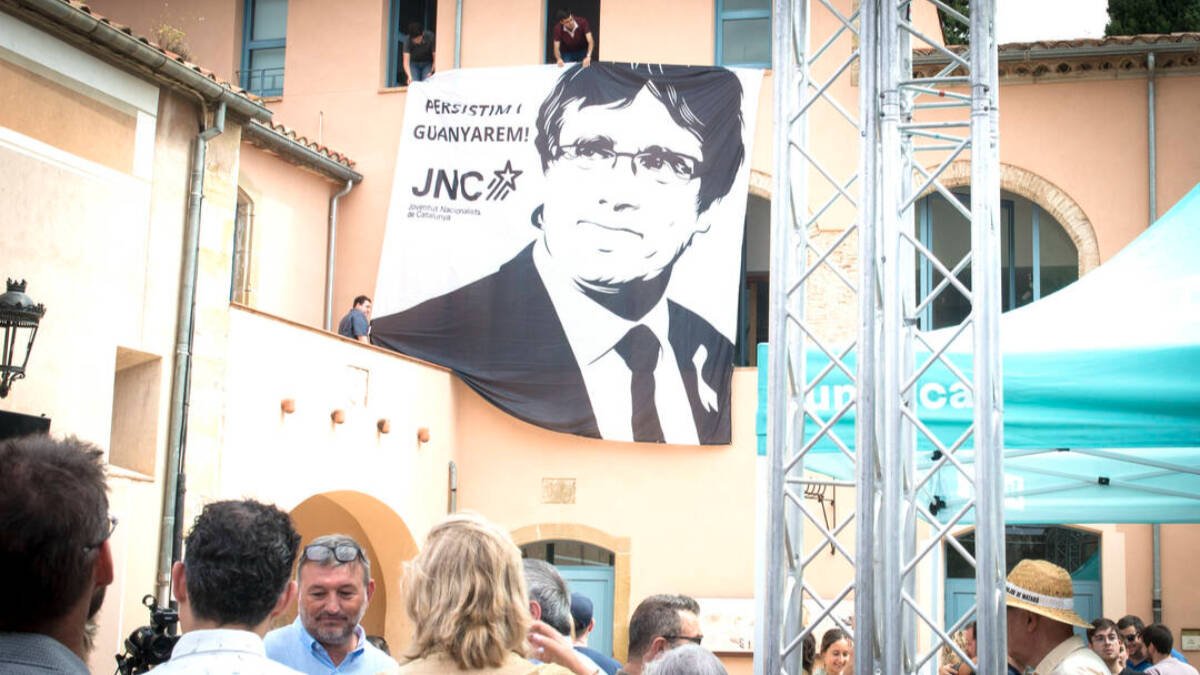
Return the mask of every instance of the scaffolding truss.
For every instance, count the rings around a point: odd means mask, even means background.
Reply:
[[[775,162],[772,214],[771,321],[768,396],[768,450],[761,536],[765,568],[759,579],[756,674],[800,673],[804,640],[821,626],[838,626],[854,639],[855,674],[935,673],[943,644],[970,663],[950,635],[971,621],[978,621],[978,673],[1005,673],[1002,414],[998,319],[1001,308],[996,45],[993,0],[971,0],[968,16],[939,0],[775,0],[773,10]],[[923,423],[915,399],[917,379],[935,364],[951,370],[970,394],[974,422],[955,438],[940,438]],[[962,259],[940,260],[933,244],[913,234],[916,201],[931,193],[941,194],[971,222],[971,247]],[[976,606],[946,627],[938,610],[941,552],[950,545],[976,567]],[[971,303],[968,319],[935,344],[921,332],[921,318],[934,301],[955,292]],[[971,494],[956,494],[957,511],[937,515],[945,503],[928,503],[929,488],[943,471],[960,472]],[[829,487],[853,488],[853,508],[842,507],[831,521],[806,498]],[[831,480],[804,470],[817,453],[853,464],[854,482]],[[835,369],[854,382],[855,394],[816,404],[814,393]],[[948,169],[970,162],[970,200],[966,206],[942,181]],[[935,21],[937,13],[969,30],[969,48],[946,48]],[[941,54],[949,63],[933,76],[913,75],[913,49]],[[974,509],[975,553],[969,553],[952,535],[957,523]],[[828,308],[858,305],[853,329],[830,320]],[[940,281],[917,284],[918,261],[926,259]],[[951,351],[972,354],[969,375],[948,360]],[[834,425],[853,415],[855,438],[840,438]],[[918,440],[935,451],[918,456]],[[969,448],[973,464],[956,456]],[[857,148],[846,147],[845,139],[858,139]]]

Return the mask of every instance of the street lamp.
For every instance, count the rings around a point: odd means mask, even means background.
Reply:
[[[0,398],[6,397],[13,382],[24,377],[25,369],[36,335],[39,322],[45,312],[45,307],[41,304],[35,304],[25,292],[26,284],[24,280],[17,282],[7,279],[7,292],[0,296],[0,326],[3,330],[3,342],[0,346]],[[23,346],[23,353],[18,353],[17,349],[18,345]]]

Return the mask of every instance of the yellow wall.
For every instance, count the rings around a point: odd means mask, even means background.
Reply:
[[[158,480],[167,426],[167,403],[174,338],[188,156],[197,121],[190,102],[116,69],[1,14],[0,29],[7,36],[21,35],[25,52],[16,57],[0,48],[5,71],[18,81],[38,84],[5,91],[4,97],[19,94],[24,111],[52,111],[48,118],[34,119],[4,104],[0,119],[0,207],[6,218],[0,267],[7,276],[27,279],[29,295],[46,307],[24,380],[18,381],[2,404],[5,410],[50,417],[53,435],[77,435],[108,449],[114,428],[130,440],[127,456],[109,468],[110,508],[121,520],[112,540],[117,578],[98,617],[99,627],[91,666],[98,672],[109,672],[127,634],[150,619],[140,599],[153,591],[158,548],[162,487]],[[113,397],[119,351],[160,367],[140,374],[138,386],[159,395]]]
[[[327,255],[329,200],[343,187],[315,173],[301,169],[248,143],[243,143],[240,153],[238,186],[252,202],[249,285],[251,289],[246,304],[257,309],[319,329],[324,321],[325,274]],[[334,328],[344,309],[335,307],[333,314]]]

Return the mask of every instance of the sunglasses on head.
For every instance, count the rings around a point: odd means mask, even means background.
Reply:
[[[348,543],[336,544],[338,545],[320,544],[311,544],[305,547],[304,555],[307,560],[320,563],[333,559],[340,563],[347,563],[355,561],[363,556],[361,549],[356,545]]]

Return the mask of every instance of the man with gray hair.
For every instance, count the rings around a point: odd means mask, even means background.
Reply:
[[[373,673],[398,668],[398,664],[390,657],[368,642],[360,622],[366,611],[375,587],[370,571],[370,562],[361,546],[351,537],[339,533],[319,537],[304,547],[297,574],[299,588],[297,619],[291,625],[269,632],[265,639],[267,655],[274,660],[311,675],[326,675],[330,673]]]
[[[727,671],[719,659],[707,649],[695,644],[686,645],[670,650],[645,666],[644,675],[727,675]]]
[[[567,584],[556,569],[546,561],[534,559],[525,559],[522,564],[529,595],[530,611],[534,619],[544,621],[562,635],[568,637],[572,636],[572,619],[570,611],[570,597]]]
[[[554,566],[544,560],[532,559],[524,559],[523,570],[529,596],[530,613],[535,621],[540,620],[555,630],[567,645],[571,644],[573,620],[571,613],[571,603],[569,590],[566,582]],[[574,655],[583,665],[588,673],[602,673],[600,666],[583,653],[576,652]]]
[[[639,604],[630,620],[629,635],[628,662],[621,672],[631,675],[642,675],[644,667],[664,654],[688,642],[699,646],[703,639],[699,624],[699,606],[695,599],[688,596],[675,594],[662,594],[649,596]]]

